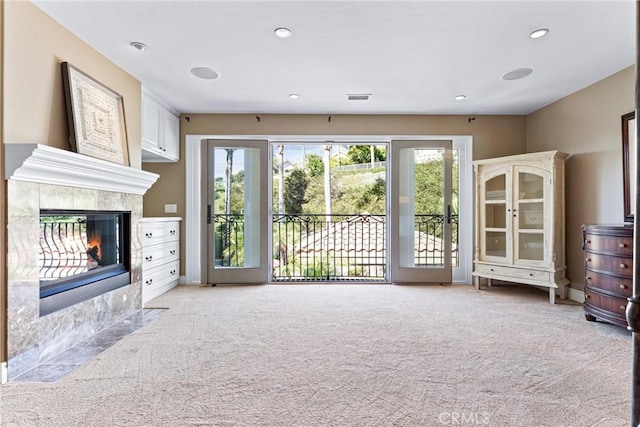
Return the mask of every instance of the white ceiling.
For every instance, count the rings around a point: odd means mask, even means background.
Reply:
[[[635,4],[633,0],[610,1],[319,1],[84,1],[36,0],[36,4],[70,30],[142,82],[143,86],[181,113],[207,113],[460,114],[527,114],[633,64],[635,60]],[[198,66],[209,66],[221,75],[217,80],[202,80],[191,75],[189,69]],[[533,68],[533,74],[521,80],[505,81],[500,76],[520,67]],[[276,27],[287,27],[294,33],[289,39],[277,39],[273,32]],[[550,28],[548,36],[534,41],[527,36],[537,28]],[[372,94],[370,101],[347,101],[347,94]],[[135,40],[149,45],[145,52],[137,52],[128,45]],[[463,102],[452,99],[461,93],[468,96]],[[287,96],[293,92],[301,95],[296,101]]]

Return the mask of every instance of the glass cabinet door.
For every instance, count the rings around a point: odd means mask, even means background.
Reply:
[[[521,261],[528,264],[533,264],[544,261],[545,257],[544,238],[544,212],[545,182],[550,179],[544,173],[534,170],[516,169],[514,194],[513,217],[515,230],[514,235],[515,262]]]
[[[508,224],[507,209],[507,178],[506,174],[501,174],[485,180],[484,193],[484,245],[484,255],[487,257],[496,257],[505,258],[508,256],[507,231]]]

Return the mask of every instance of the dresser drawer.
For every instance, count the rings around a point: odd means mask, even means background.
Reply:
[[[152,245],[160,243],[179,240],[179,222],[161,222],[159,223],[142,223],[140,236],[141,242],[143,246]]]
[[[631,256],[633,255],[633,237],[615,236],[607,236],[585,233],[584,242],[584,249],[591,252],[603,252],[614,255]]]
[[[537,271],[529,269],[523,269],[512,267],[481,264],[476,264],[475,270],[478,275],[486,275],[487,277],[496,276],[504,276],[504,280],[518,281],[516,279],[526,279],[535,281],[539,281],[547,283],[550,281],[550,273],[543,271]]]
[[[608,272],[614,274],[630,277],[632,276],[633,262],[633,258],[621,257],[585,252],[585,265],[587,270],[596,270]]]
[[[627,302],[627,299],[623,297],[616,297],[602,294],[588,287],[585,287],[585,301],[590,304],[612,313],[612,314],[625,315]]]
[[[143,258],[142,261],[142,265],[143,271],[145,271],[165,263],[179,259],[179,242],[176,241],[166,243],[146,246],[143,246],[142,251]]]
[[[630,297],[632,294],[632,277],[619,277],[600,273],[588,270],[586,272],[586,284],[591,288],[596,288],[606,292],[618,295],[624,297]]]
[[[169,263],[161,265],[143,273],[143,287],[152,286],[158,286],[167,282],[179,281],[179,261],[174,261]]]

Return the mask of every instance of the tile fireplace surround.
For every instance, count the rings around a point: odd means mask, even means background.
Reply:
[[[39,144],[5,144],[5,165],[7,188],[7,323],[8,374],[9,380],[35,367],[41,362],[59,354],[141,309],[141,248],[136,224],[142,216],[142,196],[157,179],[159,175]],[[39,243],[39,212],[45,209],[92,210],[108,210],[129,211],[131,219],[131,284],[41,317],[39,312],[40,294],[38,251]]]

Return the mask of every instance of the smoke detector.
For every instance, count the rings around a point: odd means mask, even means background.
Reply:
[[[347,94],[347,99],[350,101],[368,101],[371,96],[371,94]]]

